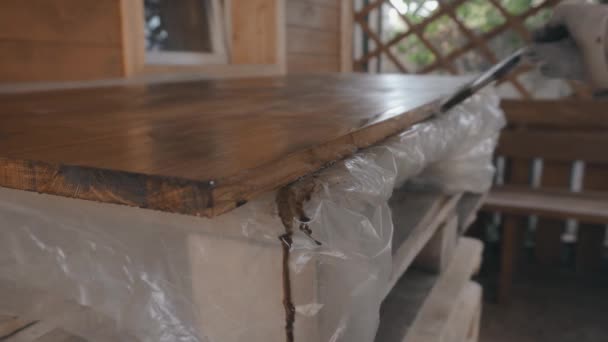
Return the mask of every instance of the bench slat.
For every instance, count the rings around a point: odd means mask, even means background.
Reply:
[[[527,130],[523,131],[506,131],[502,132],[497,149],[497,155],[522,158],[542,158],[546,160],[565,161],[583,160],[583,161],[599,163],[608,163],[608,152],[605,147],[608,146],[608,135],[600,132],[596,133],[578,133],[554,131],[540,131]]]
[[[507,186],[493,188],[484,205],[484,209],[492,211],[497,211],[516,214],[536,214],[540,216],[561,219],[577,219],[584,222],[593,223],[608,223],[608,193],[601,193],[597,192],[589,193],[576,193],[558,190],[548,189],[533,189],[521,187]]]
[[[565,99],[567,100],[506,100],[502,101],[501,106],[504,110],[509,124],[516,125],[552,127],[566,129],[590,129],[594,130],[603,129],[608,129],[608,101]]]

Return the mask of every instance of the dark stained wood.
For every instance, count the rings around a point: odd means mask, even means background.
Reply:
[[[605,249],[604,245],[606,230],[606,223],[594,224],[579,222],[578,231],[578,236],[576,246],[576,254],[575,259],[577,272],[584,274],[592,274],[601,270],[602,262],[602,256]],[[586,162],[583,183],[583,191],[597,191],[608,192],[608,169],[605,165],[589,163]]]
[[[516,271],[516,267],[519,259],[523,240],[525,226],[522,217],[510,215],[504,215],[503,218],[501,236],[501,243],[500,272],[498,282],[497,300],[501,303],[505,303],[509,302],[512,285],[512,279],[513,275]],[[528,185],[530,183],[531,167],[532,159],[510,158],[508,165],[508,184]]]
[[[561,259],[561,250],[562,245],[561,238],[566,226],[565,221],[561,220],[549,219],[541,217],[538,221],[535,234],[535,256],[540,265],[546,265],[557,264]],[[543,162],[541,184],[541,188],[550,188],[569,189],[572,166],[573,162],[557,162],[545,160]]]
[[[605,150],[605,146],[608,146],[608,136],[603,132],[580,132],[529,130],[523,131],[505,131],[501,135],[496,154],[524,158],[530,158],[541,157],[545,160],[562,161],[567,161],[582,160],[600,163],[608,163],[608,154]]]
[[[576,271],[581,274],[597,274],[597,272],[602,270],[603,262],[603,254],[605,249],[604,244],[605,240],[606,226],[605,224],[597,224],[593,225],[589,224],[583,224],[579,226],[576,250]]]
[[[505,112],[509,125],[524,125],[527,127],[546,127],[566,129],[568,130],[579,129],[591,130],[608,128],[608,101],[586,100],[560,99],[562,100],[505,100],[501,102],[501,106]]]
[[[601,259],[604,226],[608,220],[608,183],[606,179],[606,165],[608,161],[604,148],[608,141],[605,137],[608,126],[608,102],[600,101],[566,99],[554,101],[507,100],[502,102],[509,126],[501,135],[497,154],[510,157],[510,178],[506,183],[510,185],[516,184],[521,187],[503,187],[493,189],[485,204],[485,208],[505,213],[503,252],[503,258],[499,294],[501,301],[507,300],[516,253],[521,245],[515,234],[516,228],[520,223],[512,214],[525,216],[533,214],[539,215],[535,237],[536,241],[535,255],[541,264],[552,264],[561,260],[561,236],[567,219],[579,219],[579,240],[576,247],[576,261],[578,269],[594,269]],[[584,185],[581,193],[570,192],[571,171],[575,160],[585,161]],[[531,189],[529,183],[532,158],[542,158],[543,166],[540,189]]]
[[[521,244],[522,220],[515,216],[509,215],[504,217],[502,224],[501,247],[500,270],[498,284],[497,298],[499,303],[507,303],[510,299],[510,295],[512,287],[512,280],[515,269],[516,261],[520,254]]]
[[[121,204],[194,215],[213,216],[230,210],[261,194],[285,185],[320,168],[327,163],[350,155],[360,148],[369,146],[397,133],[426,118],[432,113],[436,100],[456,87],[459,81],[444,78],[388,75],[337,75],[301,76],[215,81],[202,81],[54,91],[24,94],[0,95],[0,186],[90,200]]]

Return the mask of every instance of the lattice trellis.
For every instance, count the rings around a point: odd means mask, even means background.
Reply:
[[[355,13],[356,27],[360,28],[363,38],[363,45],[354,62],[355,70],[368,71],[372,68],[371,64],[376,64],[376,72],[427,73],[459,74],[484,70],[531,40],[531,31],[543,24],[551,16],[551,9],[561,0],[358,0]],[[523,66],[511,74],[504,82],[510,82],[522,98],[533,98],[532,94],[520,80],[519,76],[530,71],[530,66]],[[569,82],[576,95],[585,96],[589,93],[580,85]],[[383,22],[398,17],[398,27],[387,31]],[[383,67],[379,66],[383,60]]]

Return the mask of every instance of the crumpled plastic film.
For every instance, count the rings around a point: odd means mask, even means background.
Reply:
[[[306,218],[294,217],[294,230],[288,256],[288,273],[283,272],[284,245],[278,238],[286,232],[278,213],[275,193],[270,193],[219,217],[208,219],[71,199],[0,188],[0,291],[9,289],[15,293],[0,300],[0,310],[38,319],[65,317],[57,323],[67,331],[98,341],[130,340],[173,342],[287,341],[285,299],[295,306],[294,341],[352,342],[372,342],[378,325],[380,304],[386,291],[392,267],[391,246],[393,227],[388,201],[394,188],[408,181],[440,187],[450,192],[465,191],[481,192],[488,188],[493,174],[491,159],[499,131],[505,123],[496,96],[490,88],[446,115],[416,125],[407,131],[359,153],[295,184],[294,191],[307,182],[313,185],[310,200],[305,203]],[[74,307],[62,304],[63,300],[83,305],[101,318],[95,319],[81,313],[58,315],[63,311],[74,311]],[[39,302],[34,295],[22,295],[31,291],[44,292],[47,299]],[[109,334],[108,323],[123,335]],[[287,292],[283,284],[287,275],[291,289]]]

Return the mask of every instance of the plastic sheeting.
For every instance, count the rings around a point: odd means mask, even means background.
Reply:
[[[22,287],[31,287],[84,305],[113,320],[115,328],[144,341],[195,341],[204,342],[251,341],[286,341],[286,328],[281,243],[278,237],[286,231],[278,216],[275,194],[271,193],[217,218],[207,219],[4,189],[0,189],[0,280]],[[450,192],[464,191],[481,192],[489,188],[493,172],[491,160],[499,132],[504,123],[497,96],[489,89],[443,116],[415,125],[410,130],[335,164],[312,177],[314,192],[304,207],[310,232],[295,230],[289,256],[289,280],[295,312],[294,341],[373,341],[379,318],[379,307],[387,288],[392,265],[391,242],[393,227],[388,201],[393,189],[410,179],[415,183],[440,187]],[[97,320],[79,319],[64,323],[65,329],[97,341],[119,339],[109,335],[107,326],[100,330]],[[24,316],[43,317],[59,309],[56,305],[23,305],[23,298],[2,298],[1,309],[9,308]]]

